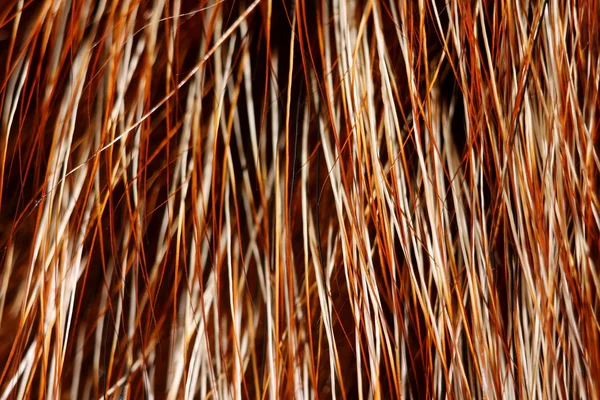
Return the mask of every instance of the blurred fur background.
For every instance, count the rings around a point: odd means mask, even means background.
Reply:
[[[0,400],[31,398],[110,399],[445,398],[596,398],[600,397],[599,158],[600,3],[596,0],[399,0],[3,0],[0,9]]]

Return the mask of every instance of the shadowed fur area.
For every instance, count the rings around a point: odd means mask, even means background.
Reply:
[[[600,98],[600,1],[593,0],[3,0],[0,9],[0,399],[54,399],[596,399],[600,397]]]

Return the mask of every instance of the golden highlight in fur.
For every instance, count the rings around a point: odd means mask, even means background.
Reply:
[[[396,399],[501,399],[516,398],[597,399],[600,395],[600,239],[599,160],[600,3],[595,0],[3,0],[0,9],[0,399]]]

